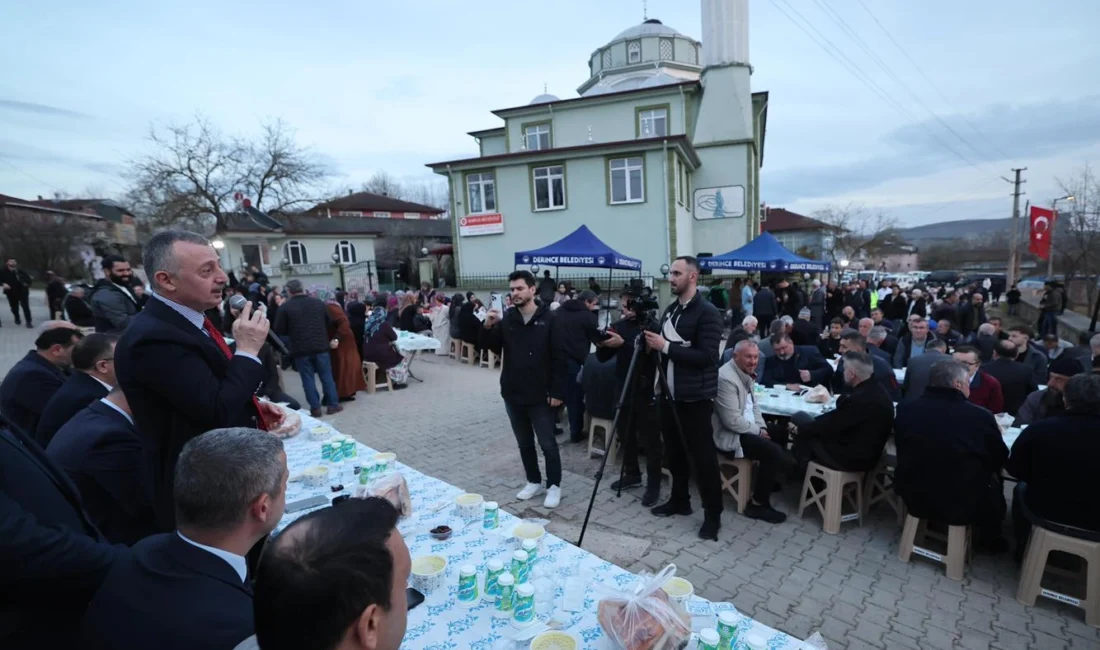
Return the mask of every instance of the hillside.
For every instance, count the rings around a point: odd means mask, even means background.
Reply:
[[[987,241],[1001,235],[1007,243],[1011,226],[1011,218],[1001,218],[999,219],[965,220],[948,221],[902,229],[897,230],[903,241],[920,246],[947,240],[980,240]],[[1022,215],[1019,222],[1019,233],[1020,241],[1026,241],[1028,234],[1028,220]],[[1063,230],[1065,222],[1059,221],[1056,226],[1056,235]]]

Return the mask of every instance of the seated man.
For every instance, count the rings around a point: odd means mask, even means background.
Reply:
[[[871,311],[871,318],[874,326],[881,326],[885,328],[889,331],[893,331],[895,326],[893,321],[886,319],[883,309],[877,307]]]
[[[1100,374],[1080,374],[1068,379],[1064,389],[1066,412],[1037,422],[1026,428],[1013,445],[1007,468],[1020,482],[1013,505],[1013,518],[1017,547],[1017,557],[1021,559],[1030,530],[1030,523],[1021,505],[1026,505],[1033,515],[1052,522],[1100,533],[1100,508],[1096,507],[1095,474],[1100,464],[1100,393]],[[1022,489],[1023,503],[1017,504]]]
[[[1065,403],[1063,393],[1067,381],[1073,376],[1081,373],[1077,359],[1059,358],[1050,363],[1048,382],[1046,389],[1038,389],[1029,394],[1020,408],[1013,423],[1014,428],[1032,424],[1044,418],[1063,414],[1065,410]]]
[[[402,643],[407,623],[406,585],[411,571],[410,553],[397,526],[398,512],[388,501],[380,498],[350,499],[337,507],[325,508],[309,513],[288,526],[266,549],[257,571],[255,606],[255,640],[265,650],[331,650],[336,649],[397,650]]]
[[[252,591],[246,581],[246,553],[273,530],[284,513],[288,474],[286,455],[280,438],[252,428],[230,428],[212,430],[185,443],[178,459],[174,479],[175,517],[178,531],[151,536],[134,545],[131,556],[117,562],[89,606],[82,631],[83,643],[78,646],[94,649],[138,646],[166,650],[199,648],[229,650],[254,633]]]
[[[894,406],[889,396],[879,382],[872,380],[873,364],[868,354],[861,352],[847,352],[844,356],[844,379],[852,388],[850,393],[839,398],[835,409],[815,418],[804,412],[795,413],[791,418],[792,431],[797,435],[793,449],[801,467],[812,460],[833,469],[845,471],[868,471],[878,464],[892,429],[894,418]]]
[[[110,542],[131,545],[156,531],[151,499],[151,487],[146,476],[143,452],[126,399],[120,388],[115,387],[106,397],[91,404],[74,415],[53,438],[45,451],[65,472],[78,488],[91,519]],[[88,338],[107,335],[92,334]]]
[[[830,320],[828,335],[824,337],[819,337],[815,342],[822,356],[827,359],[832,359],[839,355],[840,337],[846,326],[844,320],[838,317]]]
[[[970,385],[966,367],[955,360],[937,362],[931,369],[928,386],[921,397],[898,405],[894,436],[897,448],[897,466],[895,474],[895,489],[912,516],[950,525],[973,525],[977,527],[979,544],[990,551],[1003,552],[1007,547],[1000,533],[1000,525],[1005,513],[1005,503],[999,475],[1008,455],[999,427],[991,412],[968,401]]]
[[[902,388],[902,394],[906,400],[919,398],[923,393],[927,384],[931,367],[938,362],[951,359],[946,353],[946,343],[941,339],[934,339],[929,341],[920,355],[911,359],[905,373]]]
[[[1009,339],[1000,342],[994,350],[994,360],[982,366],[982,370],[997,379],[1002,388],[1005,412],[1015,416],[1028,395],[1037,390],[1037,385],[1031,368],[1016,361],[1017,353],[1017,348]]]
[[[106,396],[116,383],[115,371],[113,358],[116,338],[112,335],[97,333],[86,336],[75,344],[71,355],[72,373],[44,407],[43,415],[36,429],[35,438],[43,448],[47,447],[54,434],[78,412]]]
[[[868,352],[877,358],[883,359],[886,363],[892,367],[892,355],[883,347],[888,335],[886,328],[881,326],[872,327],[867,336]]]
[[[33,436],[42,417],[47,403],[65,382],[65,372],[71,365],[71,355],[76,342],[83,338],[83,334],[66,322],[63,326],[57,326],[46,329],[35,339],[35,349],[30,351],[9,370],[0,383],[0,413],[13,425],[29,436]]]
[[[992,360],[994,351],[999,340],[996,336],[994,326],[989,322],[981,324],[971,340],[971,343],[978,351],[981,363],[987,363]]]
[[[908,367],[910,359],[916,358],[922,355],[928,343],[938,338],[929,330],[928,321],[915,314],[909,317],[909,332],[901,338],[895,351],[893,361],[893,367],[899,369]]]
[[[778,473],[788,471],[794,464],[794,459],[781,444],[771,440],[753,393],[754,379],[759,360],[759,349],[753,341],[741,341],[735,347],[732,363],[723,364],[719,371],[717,395],[714,410],[714,439],[717,448],[727,456],[748,458],[759,462],[754,472],[754,486],[751,500],[743,513],[748,517],[781,524],[787,516],[770,506],[770,495]]]
[[[799,312],[799,319],[793,324],[793,328],[791,334],[792,339],[796,345],[817,345],[820,338],[820,333],[811,320],[811,312],[809,308],[804,307]]]
[[[894,402],[900,400],[900,392],[896,377],[893,370],[888,362],[869,353],[867,342],[861,334],[852,330],[847,330],[841,335],[840,354],[851,351],[868,353],[873,363],[873,380],[880,383]],[[841,358],[833,375],[832,380],[831,391],[837,395],[843,395],[851,392],[851,388],[844,379],[843,366],[843,358]]]
[[[1017,356],[1016,361],[1031,369],[1035,385],[1047,384],[1047,376],[1048,356],[1030,344],[1035,339],[1034,331],[1026,326],[1016,326],[1009,329],[1009,340],[1016,346]]]
[[[963,335],[958,331],[954,329],[952,321],[945,319],[941,319],[936,324],[936,337],[945,341],[949,350],[954,350],[960,343],[963,339]]]
[[[968,400],[972,403],[985,408],[995,415],[1004,412],[1004,402],[1002,390],[999,381],[990,375],[980,370],[979,352],[976,348],[969,346],[961,346],[953,353],[953,358],[967,368],[970,386]]]
[[[827,386],[833,371],[828,362],[812,346],[795,347],[790,337],[786,334],[776,334],[770,340],[775,356],[766,359],[761,382],[766,387],[777,385],[797,386],[803,384],[812,386],[822,384]]]

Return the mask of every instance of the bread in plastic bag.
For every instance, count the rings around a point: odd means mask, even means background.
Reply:
[[[394,471],[384,474],[370,483],[367,490],[367,496],[374,496],[387,499],[398,511],[401,517],[408,516],[412,511],[411,499],[406,480],[399,472]]]
[[[831,398],[829,391],[824,385],[817,385],[808,391],[803,397],[804,401],[808,403],[823,404],[828,403]]]
[[[300,433],[302,426],[302,421],[299,413],[279,406],[280,411],[282,412],[283,418],[281,422],[269,431],[271,433],[282,439],[294,437]]]
[[[670,601],[662,587],[676,572],[676,566],[671,564],[655,575],[642,573],[638,582],[626,593],[605,585],[595,585],[595,589],[603,594],[598,606],[598,620],[604,632],[619,650],[678,650],[686,646],[691,636],[691,618],[679,605]]]

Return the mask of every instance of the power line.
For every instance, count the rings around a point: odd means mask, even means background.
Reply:
[[[27,172],[8,160],[8,159],[0,155],[0,162],[4,163],[19,173],[58,192],[62,192],[61,189]]]
[[[1002,149],[971,122],[962,111],[957,108],[925,73],[918,63],[914,60],[890,32],[877,18],[863,0],[857,0],[864,10],[925,81],[953,111],[963,119],[970,128],[1005,159],[1013,158]]]

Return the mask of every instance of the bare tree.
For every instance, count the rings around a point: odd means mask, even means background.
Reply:
[[[278,213],[292,210],[316,199],[316,188],[329,175],[311,151],[296,144],[292,130],[281,119],[262,123],[260,135],[255,139],[225,135],[200,115],[192,124],[170,125],[160,130],[152,129],[149,137],[153,150],[149,155],[131,163],[132,186],[127,198],[137,215],[160,227],[173,224],[199,225],[202,231],[221,230],[227,226],[226,214],[235,209],[234,194],[241,191],[259,209]]]
[[[829,207],[813,214],[814,218],[826,224],[828,230],[833,239],[833,247],[826,246],[824,253],[830,257],[835,269],[841,259],[855,260],[876,257],[886,245],[898,243],[895,219],[881,212],[869,210],[861,206],[851,204],[844,207]]]
[[[23,267],[38,277],[49,269],[65,277],[78,277],[84,273],[77,252],[78,246],[90,243],[102,243],[104,224],[94,219],[65,214],[51,214],[13,208],[0,209],[4,225],[0,230],[0,248],[4,255],[17,258]]]
[[[399,199],[404,199],[404,189],[399,181],[385,170],[380,170],[375,172],[369,180],[362,185],[362,190],[370,193],[377,194]]]
[[[1089,164],[1087,164],[1067,179],[1058,179],[1058,184],[1063,193],[1074,198],[1065,209],[1060,210],[1052,244],[1055,263],[1061,267],[1065,275],[1067,287],[1073,280],[1083,280],[1089,314],[1097,299],[1097,280],[1100,275],[1100,179]]]

